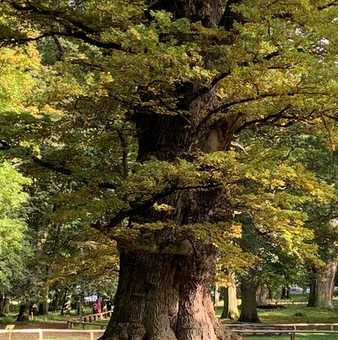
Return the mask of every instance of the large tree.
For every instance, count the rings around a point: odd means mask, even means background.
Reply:
[[[36,166],[72,177],[72,188],[59,195],[56,217],[61,222],[79,219],[117,240],[120,256],[120,274],[114,314],[102,339],[176,339],[181,340],[222,339],[226,337],[215,319],[208,286],[213,277],[218,248],[225,249],[233,233],[233,209],[231,199],[242,179],[227,171],[226,164],[233,160],[222,152],[229,149],[236,133],[246,128],[266,123],[283,127],[315,118],[320,115],[334,119],[336,106],[335,49],[337,42],[336,20],[337,6],[335,1],[298,0],[291,3],[274,1],[145,1],[75,1],[3,0],[1,4],[1,44],[8,45],[37,42],[43,65],[41,73],[35,74],[41,84],[36,93],[37,104],[31,117],[29,134],[23,116],[18,117],[16,132],[23,131],[20,136],[13,136],[13,127],[7,127],[3,147],[24,149]]]

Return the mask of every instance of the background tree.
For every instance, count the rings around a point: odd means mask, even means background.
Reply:
[[[25,235],[26,227],[23,211],[23,205],[27,200],[28,196],[23,191],[23,186],[29,184],[29,180],[24,177],[16,171],[14,167],[4,161],[0,166],[0,257],[0,292],[1,290],[0,300],[1,314],[5,313],[11,296],[11,290],[14,282],[19,279],[23,279],[25,275],[25,261],[27,256],[29,256],[30,249]]]

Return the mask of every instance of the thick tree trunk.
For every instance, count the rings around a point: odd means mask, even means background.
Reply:
[[[241,282],[241,296],[242,302],[241,307],[241,311],[239,319],[240,322],[251,322],[255,323],[260,322],[257,311],[256,294],[257,288],[257,284],[247,279],[243,279]]]
[[[239,316],[238,304],[235,284],[233,284],[229,286],[224,288],[224,308],[222,312],[221,318],[224,319],[237,320]]]
[[[324,308],[333,309],[333,295],[335,280],[337,269],[337,263],[334,261],[330,261],[324,266],[318,269],[314,269],[312,275],[310,285],[310,292],[309,296],[308,305],[310,307]]]
[[[209,289],[209,284],[212,277],[215,260],[215,256],[213,252],[197,256],[189,256],[166,254],[153,254],[141,251],[133,252],[122,250],[120,256],[120,273],[118,289],[116,294],[114,312],[105,333],[100,339],[105,340],[120,340],[124,339],[137,340],[202,340],[237,339],[227,334],[216,320]]]

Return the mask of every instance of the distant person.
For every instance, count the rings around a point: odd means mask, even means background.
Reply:
[[[97,313],[102,313],[102,303],[100,297],[97,301],[96,306],[97,304]]]
[[[97,310],[97,303],[96,302],[94,303],[93,304],[92,308],[93,314],[97,314],[98,313]]]

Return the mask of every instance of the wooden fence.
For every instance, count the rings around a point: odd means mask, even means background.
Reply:
[[[102,320],[106,320],[110,318],[113,312],[111,311],[106,311],[108,312],[104,312],[95,314],[86,315],[76,319],[72,319],[67,321],[67,324],[68,328],[72,328],[76,325],[82,325],[83,329],[89,324],[93,325],[102,326],[104,325],[99,324],[94,324],[95,321]]]
[[[231,330],[231,331],[244,336],[290,336],[290,339],[292,340],[296,339],[296,334],[338,334],[338,323],[326,324],[321,323],[313,324],[307,324],[303,323],[295,324],[239,324],[234,323],[232,324],[225,324],[225,326]]]

